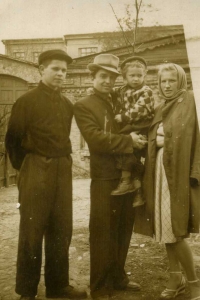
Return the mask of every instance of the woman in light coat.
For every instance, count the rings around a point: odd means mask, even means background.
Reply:
[[[171,299],[185,292],[186,282],[181,270],[181,266],[185,271],[189,286],[192,300],[200,299],[200,282],[196,274],[191,250],[185,239],[192,232],[199,232],[200,196],[200,142],[199,131],[194,98],[192,93],[187,91],[187,86],[186,75],[183,69],[179,65],[173,64],[164,64],[160,69],[158,76],[158,84],[160,94],[164,101],[156,110],[154,119],[149,131],[148,144],[148,151],[145,163],[145,172],[143,186],[146,205],[137,209],[135,228],[135,232],[151,236],[155,236],[156,241],[165,243],[169,261],[170,277],[166,288],[162,293],[160,299]]]

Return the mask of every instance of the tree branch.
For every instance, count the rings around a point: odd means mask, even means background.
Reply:
[[[116,14],[112,5],[111,4],[110,2],[109,5],[110,5],[116,19],[119,25],[123,35],[123,37],[129,52],[130,54],[129,47],[128,49],[129,45],[132,46],[132,45],[128,38],[127,38],[122,26],[119,19],[118,18]]]
[[[142,0],[140,0],[140,2],[138,5],[138,0],[135,0],[136,14],[135,28],[134,33],[134,38],[133,51],[135,54],[135,46],[137,38],[137,33],[138,23],[138,19],[141,6],[142,2]]]

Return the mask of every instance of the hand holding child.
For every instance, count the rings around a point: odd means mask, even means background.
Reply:
[[[133,147],[137,149],[141,149],[145,148],[148,142],[146,141],[148,140],[141,139],[140,135],[136,134],[135,132],[131,132],[130,134],[132,138],[133,146]]]
[[[149,141],[148,140],[146,135],[139,134],[140,139],[145,141]]]

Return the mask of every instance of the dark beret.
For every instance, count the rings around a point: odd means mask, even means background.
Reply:
[[[134,56],[130,57],[125,60],[121,63],[121,69],[123,69],[126,64],[126,63],[134,61],[138,61],[142,63],[145,67],[147,67],[147,63],[145,59],[139,56]]]
[[[45,61],[51,59],[60,59],[66,61],[69,65],[72,61],[72,59],[65,51],[58,49],[52,49],[54,50],[49,50],[42,52],[39,56],[38,60],[38,64],[40,65]]]

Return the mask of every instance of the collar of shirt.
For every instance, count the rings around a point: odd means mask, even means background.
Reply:
[[[45,94],[47,94],[50,98],[51,100],[55,101],[55,99],[58,100],[56,99],[60,99],[60,94],[61,96],[60,89],[58,89],[54,90],[49,87],[46,85],[41,81],[40,80],[39,85],[38,87],[42,90],[43,90]]]
[[[134,88],[132,87],[128,84],[127,84],[123,86],[122,87],[121,89],[125,91],[128,90],[132,90],[136,91],[141,89],[145,84],[144,82],[140,85],[138,85],[138,86]]]
[[[94,93],[105,101],[107,101],[113,108],[113,103],[111,94],[107,94],[99,92],[99,91],[94,88]]]

